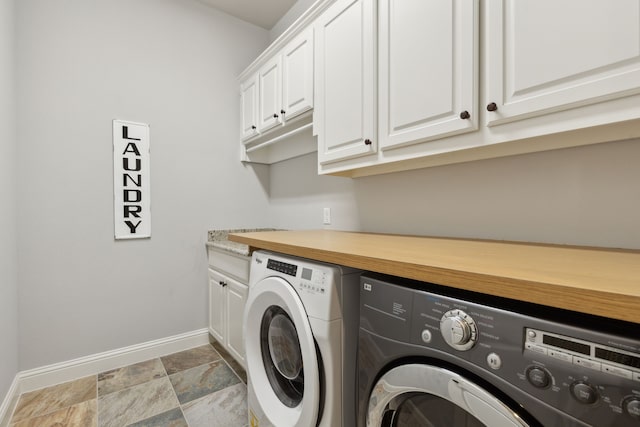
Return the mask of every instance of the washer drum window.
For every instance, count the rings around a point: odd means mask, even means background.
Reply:
[[[271,306],[264,314],[261,324],[261,349],[264,366],[271,386],[282,403],[291,408],[295,407],[303,400],[304,381],[302,355],[298,335],[294,324],[290,317],[281,307]]]

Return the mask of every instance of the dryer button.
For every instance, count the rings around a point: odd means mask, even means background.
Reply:
[[[430,343],[432,339],[432,334],[429,330],[425,329],[426,330],[423,330],[421,334],[421,338],[424,343]]]
[[[575,356],[573,356],[573,363],[576,365],[584,366],[584,367],[598,371],[600,371],[602,366],[603,365],[599,362],[594,361],[586,358]]]
[[[488,365],[491,369],[496,370],[500,369],[502,365],[501,357],[497,354],[492,352],[488,355],[486,360]]]
[[[572,363],[572,357],[570,354],[549,349],[548,351],[548,355],[554,358],[570,363]]]
[[[611,374],[627,379],[631,380],[633,376],[632,372],[629,370],[605,364],[602,364],[602,371]]]

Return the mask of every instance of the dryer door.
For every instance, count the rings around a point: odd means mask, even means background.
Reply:
[[[250,385],[253,389],[260,408],[255,408],[265,415],[273,425],[278,427],[308,425],[316,425],[320,406],[320,381],[318,359],[315,344],[310,325],[305,309],[298,295],[289,283],[280,277],[268,277],[254,284],[250,289],[244,315],[244,328],[247,371]]]
[[[367,419],[367,427],[405,427],[414,426],[437,427],[530,427],[527,423],[515,412],[487,391],[456,373],[446,369],[434,366],[417,364],[408,364],[391,369],[382,376],[374,387],[369,400]]]

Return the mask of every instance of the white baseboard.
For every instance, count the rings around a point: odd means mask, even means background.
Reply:
[[[8,427],[10,420],[10,418],[17,403],[20,394],[19,387],[19,372],[15,377],[4,399],[0,405],[0,427]]]
[[[117,368],[185,350],[202,345],[208,344],[208,329],[202,329],[122,348],[50,365],[18,373],[20,393],[23,393],[54,385]]]
[[[0,405],[0,427],[7,427],[19,397],[23,393],[58,384],[117,368],[159,357],[210,343],[208,329],[202,329],[148,342],[79,358],[30,370],[18,372],[9,390]]]

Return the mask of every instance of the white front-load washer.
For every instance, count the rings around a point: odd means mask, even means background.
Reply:
[[[317,427],[355,426],[356,395],[355,390],[358,323],[359,271],[338,266],[257,250],[252,256],[249,291],[243,319],[244,329],[248,394],[249,426],[254,427]]]

